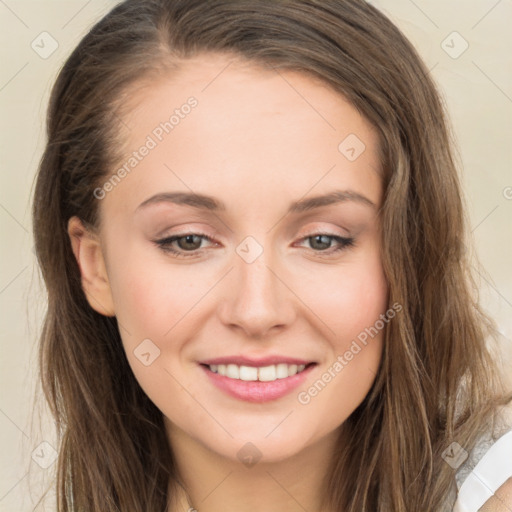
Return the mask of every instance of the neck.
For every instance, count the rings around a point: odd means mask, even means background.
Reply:
[[[261,461],[250,467],[245,465],[237,459],[228,459],[212,451],[207,447],[192,439],[184,432],[167,422],[168,432],[181,481],[186,491],[179,487],[173,491],[169,487],[172,500],[169,505],[169,512],[212,512],[221,510],[225,512],[276,512],[284,510],[288,512],[302,512],[309,510],[329,512],[323,505],[325,497],[325,481],[337,438],[337,430],[287,459],[275,462],[265,462]]]

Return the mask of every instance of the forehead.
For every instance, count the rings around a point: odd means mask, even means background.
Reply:
[[[377,205],[381,194],[379,174],[380,166],[377,133],[371,125],[343,96],[321,81],[301,72],[275,69],[223,55],[203,55],[182,62],[175,71],[171,71],[152,81],[146,81],[128,91],[122,110],[124,155],[117,166],[125,165],[133,152],[144,145],[154,146],[130,171],[128,177],[112,196],[119,195],[121,188],[142,200],[144,195],[175,189],[192,189],[199,192],[231,191],[244,202],[242,190],[248,190],[256,200],[257,192],[270,188],[300,197],[313,188],[315,193],[342,185],[365,192]]]

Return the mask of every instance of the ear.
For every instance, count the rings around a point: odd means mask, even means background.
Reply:
[[[106,267],[98,235],[86,228],[78,217],[74,216],[68,220],[68,234],[70,238],[72,249],[78,264],[80,270],[82,287],[90,306],[99,313],[106,316],[115,316],[115,312],[110,285],[106,271]]]

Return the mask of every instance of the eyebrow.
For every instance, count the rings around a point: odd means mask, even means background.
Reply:
[[[195,208],[213,211],[227,211],[225,203],[213,197],[197,193],[179,192],[167,192],[154,195],[144,201],[137,207],[136,211],[151,205],[168,202],[173,204],[190,206]],[[376,204],[363,195],[354,191],[348,190],[336,190],[326,194],[302,199],[289,204],[288,213],[300,213],[328,205],[352,201],[374,208],[376,208]]]

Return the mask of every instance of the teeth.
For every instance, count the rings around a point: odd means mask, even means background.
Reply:
[[[274,365],[270,365],[272,366],[260,367],[258,371],[258,376],[260,381],[273,381],[277,379],[276,374],[276,366]]]
[[[269,382],[289,377],[294,375],[304,370],[306,365],[284,364],[272,365],[264,367],[239,366],[234,364],[221,365],[210,365],[209,367],[211,371],[220,375],[235,379],[246,381],[256,381]]]
[[[240,380],[249,381],[254,381],[258,380],[258,368],[256,367],[240,366],[239,377]],[[222,372],[221,375],[223,375]]]
[[[237,365],[233,364],[230,364],[226,366],[226,376],[230,378],[237,379],[241,378],[240,377],[240,369]]]
[[[288,377],[288,365],[286,364],[280,364],[276,365],[276,377],[279,378],[279,379]]]

